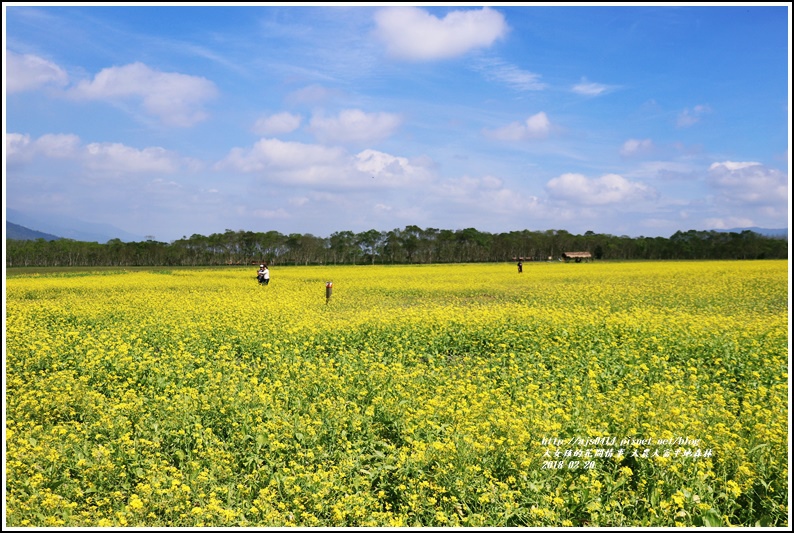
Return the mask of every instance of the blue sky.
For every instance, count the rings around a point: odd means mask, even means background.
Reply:
[[[749,227],[786,228],[790,217],[790,4],[702,6],[680,4],[627,6],[416,4],[310,6],[294,4],[159,6],[64,6],[4,2],[4,208],[31,214],[59,214],[167,242],[185,236],[240,230],[308,233],[325,238],[337,231],[389,230],[411,226],[456,230],[470,227],[493,233],[527,229],[668,237],[679,230]]]

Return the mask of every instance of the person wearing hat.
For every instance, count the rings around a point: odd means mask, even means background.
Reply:
[[[257,278],[260,284],[265,284],[264,277],[266,269],[264,264],[260,264],[259,270],[258,270],[257,274]]]

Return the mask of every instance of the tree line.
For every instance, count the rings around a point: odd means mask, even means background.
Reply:
[[[580,235],[561,230],[532,231],[524,230],[494,234],[470,228],[456,230],[424,228],[412,225],[389,231],[368,230],[363,232],[341,231],[326,237],[295,233],[285,235],[276,231],[259,232],[230,230],[205,236],[197,234],[166,243],[151,239],[139,242],[123,242],[116,238],[104,244],[67,239],[5,240],[6,267],[41,266],[197,266],[268,264],[276,265],[361,264],[419,264],[473,262],[536,261],[557,260],[566,252],[589,252],[594,260],[693,260],[716,259],[786,259],[789,255],[787,238],[767,237],[755,232],[679,231],[668,238],[615,236],[588,231]]]

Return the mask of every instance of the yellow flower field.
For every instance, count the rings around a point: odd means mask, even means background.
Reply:
[[[257,285],[254,268],[80,272],[25,275],[8,272],[6,283],[6,523],[10,526],[183,526],[788,526],[788,265],[785,261],[588,264],[526,263],[520,275],[513,264],[273,267],[270,286]],[[333,296],[326,302],[325,281],[333,281]]]

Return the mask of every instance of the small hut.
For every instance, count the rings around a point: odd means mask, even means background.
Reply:
[[[592,260],[592,256],[590,252],[563,252],[562,256],[565,262],[569,262],[573,260],[577,263],[584,261],[586,262]]]

